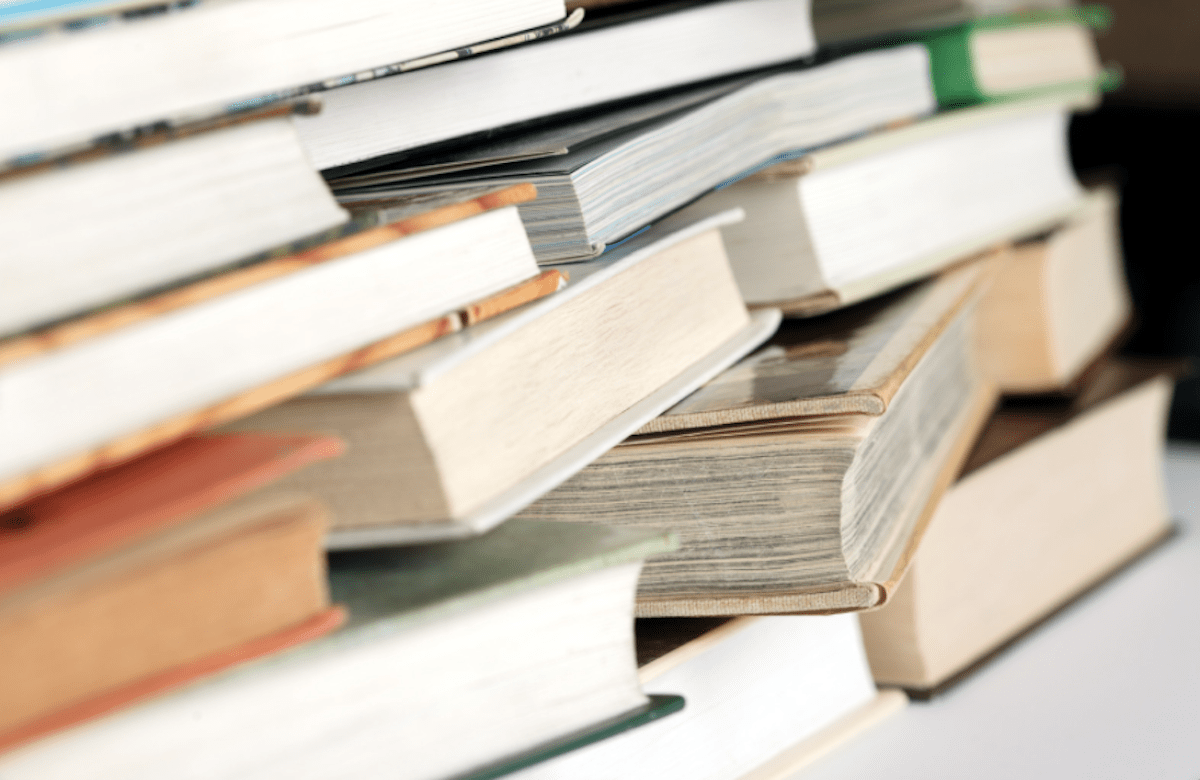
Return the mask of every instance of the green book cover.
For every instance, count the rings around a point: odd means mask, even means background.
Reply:
[[[983,18],[963,24],[916,34],[910,39],[923,43],[929,51],[932,81],[936,98],[941,107],[955,107],[995,100],[1028,97],[1033,94],[1081,86],[1073,82],[998,94],[987,92],[979,83],[972,54],[971,37],[980,32],[1038,25],[1082,24],[1094,30],[1105,30],[1111,25],[1111,14],[1106,8],[1098,6],[1081,7],[1025,12]],[[1108,91],[1119,85],[1120,77],[1117,70],[1111,68],[1103,71],[1091,86]]]

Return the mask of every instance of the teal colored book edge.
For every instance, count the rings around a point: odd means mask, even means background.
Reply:
[[[675,695],[651,695],[648,702],[632,711],[600,723],[590,728],[560,738],[486,766],[455,777],[449,780],[493,780],[499,778],[645,725],[682,710],[686,704],[683,697]]]
[[[1113,16],[1108,9],[1100,6],[1084,6],[1071,8],[1024,12],[983,18],[967,23],[913,35],[902,42],[917,41],[923,43],[929,52],[932,85],[939,107],[954,107],[970,105],[991,101],[1020,99],[1062,90],[1076,90],[1081,87],[1110,91],[1121,85],[1122,79],[1119,69],[1109,66],[1094,82],[1062,84],[990,96],[982,91],[976,80],[970,50],[970,37],[976,31],[1045,24],[1081,23],[1095,30],[1108,30]]]

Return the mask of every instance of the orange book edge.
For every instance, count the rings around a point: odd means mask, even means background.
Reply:
[[[123,462],[168,443],[248,415],[295,396],[336,377],[375,364],[420,347],[460,328],[498,315],[561,289],[567,277],[557,270],[547,270],[529,280],[472,305],[388,337],[354,351],[276,379],[215,404],[176,416],[117,438],[101,446],[76,454],[0,482],[0,512],[99,470]],[[162,313],[160,308],[128,320],[121,312],[147,304],[140,302],[41,333],[23,337],[0,346],[0,364],[56,348]],[[354,247],[355,252],[385,242],[375,235],[379,230],[418,232],[491,209],[530,199],[537,194],[532,185],[518,185],[466,202],[436,210],[348,238],[377,242]],[[275,273],[259,269],[276,262],[288,264],[288,268],[274,274],[290,273],[312,263],[294,263],[303,254],[244,269],[248,273]],[[222,283],[223,276],[196,285],[212,285],[205,297],[233,291]],[[84,332],[86,322],[107,317],[102,329]],[[471,206],[471,211],[448,219],[441,211]],[[191,287],[166,294],[183,296]],[[199,301],[189,298],[178,305],[189,305]],[[267,280],[256,275],[248,284]],[[433,214],[435,223],[426,224]]]
[[[346,620],[346,609],[337,604],[322,613],[291,627],[158,674],[141,679],[79,702],[0,734],[0,753],[39,738],[129,707],[137,703],[181,688],[205,678],[268,655],[274,654],[318,638],[340,627]]]
[[[0,515],[0,598],[14,589],[121,548],[248,493],[312,463],[342,454],[345,445],[338,439],[326,435],[241,433],[188,438],[141,458],[95,474]]]

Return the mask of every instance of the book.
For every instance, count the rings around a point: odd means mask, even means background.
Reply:
[[[301,103],[148,137],[0,172],[0,212],[5,215],[6,248],[0,266],[6,282],[0,292],[0,334],[16,333],[217,270],[274,247],[334,228],[348,220],[308,161],[289,118],[293,111],[317,110],[317,104]]]
[[[107,14],[121,13],[145,7],[145,3],[138,0],[5,0],[0,6],[0,26],[12,28],[17,25],[47,25],[61,19],[93,18]]]
[[[350,455],[280,484],[316,494],[330,505],[337,519],[329,543],[335,547],[381,545],[476,534],[495,525],[558,484],[766,339],[779,323],[777,311],[750,318],[733,284],[718,227],[737,214],[725,214],[697,223],[667,221],[591,263],[570,266],[571,285],[558,294],[395,359],[331,382],[302,396],[231,424],[229,430],[321,430],[348,440]]]
[[[314,165],[332,175],[378,166],[396,155],[454,139],[466,144],[512,125],[806,57],[815,51],[810,27],[808,0],[738,0],[702,4],[672,12],[639,16],[620,23],[583,24],[575,31],[532,45],[499,52],[487,58],[452,63],[393,78],[352,85],[325,93],[323,114],[297,125]]]
[[[563,155],[448,174],[429,179],[347,188],[335,185],[339,202],[355,209],[381,208],[386,220],[389,200],[426,194],[530,181],[537,185],[540,197],[520,208],[538,262],[551,263],[591,258],[602,252],[605,246],[624,238],[744,171],[784,154],[792,154],[932,112],[936,107],[929,84],[929,63],[920,46],[910,46],[852,56],[816,67],[782,73],[754,80],[732,92],[686,111],[617,131]]]
[[[934,87],[939,103],[944,106],[967,105],[985,101],[1030,95],[1038,91],[1070,84],[1096,86],[1106,78],[1092,35],[1092,28],[1105,29],[1110,22],[1110,14],[1100,6],[1035,12],[1027,10],[1013,14],[985,17],[948,28],[915,34],[930,51]]]
[[[1071,0],[932,0],[813,0],[813,21],[815,32],[822,45],[842,44],[865,40],[888,41],[900,33],[932,29],[992,16],[1037,11],[1052,11],[1071,7]]]
[[[780,307],[791,316],[811,316],[877,295],[1003,242],[1049,229],[1078,206],[1081,190],[1073,175],[1066,145],[1068,112],[1095,99],[1089,90],[1068,99],[1055,97],[987,105],[944,113],[922,121],[830,147],[766,169],[700,199],[684,211],[697,217],[739,205],[747,211],[746,221],[723,231],[739,286],[748,304]]]
[[[442,332],[445,315],[499,293],[509,298],[509,287],[527,280],[543,284],[513,203],[534,196],[532,186],[483,194],[463,203],[416,203],[410,215],[389,226],[351,234],[294,254],[270,259],[75,322],[0,343],[0,432],[7,444],[0,455],[0,506],[9,505],[90,471],[274,403],[352,369],[378,362]]]
[[[1017,638],[1066,603],[1171,533],[1162,480],[1163,438],[1172,382],[1159,365],[1145,365],[1114,358],[1096,367],[1076,398],[1006,404],[992,417],[961,476],[939,506],[907,578],[884,609],[861,618],[869,658],[876,680],[929,693],[948,683]]]
[[[956,473],[994,399],[994,391],[975,363],[973,308],[988,268],[975,263],[916,287],[813,322],[787,322],[766,347],[721,374],[518,515],[532,519],[672,528],[680,534],[681,549],[648,563],[639,585],[638,616],[655,617],[842,611],[871,608],[885,602],[901,576],[939,497]]]
[[[245,435],[194,438],[71,485],[3,515],[0,530],[0,650],[6,662],[0,672],[5,705],[0,713],[0,750],[181,684],[232,651],[245,657],[331,629],[341,618],[330,608],[322,548],[326,513],[310,499],[295,494],[268,497],[250,492],[281,475],[341,452],[341,443],[325,437]]]
[[[763,77],[763,72],[758,71],[682,87],[661,93],[605,106],[603,110],[543,119],[528,128],[523,126],[488,137],[473,139],[466,145],[450,144],[446,147],[417,150],[408,155],[400,154],[360,173],[327,173],[326,181],[332,189],[348,191],[398,183],[514,162],[560,157],[622,130],[651,122],[729,94]],[[790,66],[780,66],[780,72]]]
[[[849,45],[859,49],[865,44],[881,44],[894,43],[898,36],[915,31],[925,31],[987,17],[1061,11],[1071,7],[1071,0],[812,0],[812,20],[815,37],[822,47],[844,48]],[[618,11],[624,7],[640,8],[679,5],[678,0],[567,0],[567,10],[586,9],[589,13]]]
[[[54,31],[83,31],[102,25],[119,24],[187,10],[199,4],[188,0],[176,0],[166,3],[155,3],[144,0],[5,0],[0,5],[0,42],[9,43],[39,36]]]
[[[8,778],[86,776],[99,779],[171,775],[184,761],[193,773],[208,778],[328,777],[334,774],[376,776],[396,771],[400,759],[405,778],[441,778],[481,770],[509,756],[643,707],[648,701],[639,684],[635,659],[632,612],[635,584],[643,558],[672,547],[672,539],[664,533],[511,522],[482,538],[410,548],[394,548],[339,554],[330,562],[333,599],[348,606],[350,620],[341,632],[288,653],[245,666],[222,676],[0,757],[0,770]]]
[[[527,0],[501,3],[494,0],[458,0],[430,6],[417,0],[356,0],[346,3],[323,0],[238,0],[234,2],[206,2],[183,13],[141,14],[135,22],[97,25],[63,34],[53,30],[0,47],[0,69],[9,75],[0,86],[0,100],[10,112],[0,135],[0,159],[16,158],[162,120],[253,105],[269,95],[379,67],[466,47],[478,42],[561,21],[566,13],[561,0]]]
[[[999,263],[992,283],[980,306],[978,329],[981,360],[1004,393],[1030,393],[1063,391],[1114,342],[1130,321],[1132,308],[1125,280],[1117,227],[1117,194],[1109,188],[1091,190],[1068,220],[1048,234],[1013,245]]]
[[[668,691],[683,695],[688,703],[679,715],[554,759],[514,775],[514,779],[557,778],[655,778],[678,775],[701,780],[742,777],[755,780],[786,777],[827,750],[837,748],[907,703],[899,690],[875,690],[853,615],[833,616],[762,616],[730,619],[678,618],[638,620],[636,629],[641,681],[646,691]]]

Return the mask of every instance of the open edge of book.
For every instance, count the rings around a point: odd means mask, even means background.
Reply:
[[[418,543],[469,536],[488,530],[531,503],[643,426],[646,422],[672,406],[702,384],[750,352],[775,331],[781,318],[779,310],[761,309],[751,313],[750,323],[738,334],[706,359],[695,364],[663,387],[624,412],[547,464],[457,522],[344,529],[333,529],[327,537],[327,549],[347,549],[385,545]]]
[[[458,310],[416,325],[355,350],[277,378],[217,402],[125,433],[97,446],[56,459],[48,463],[0,481],[0,510],[19,504],[100,469],[123,462],[162,445],[266,408],[342,375],[402,354],[460,329],[463,323],[488,319],[559,290],[566,276],[542,274]],[[103,310],[43,331],[0,342],[0,367],[30,358],[148,321],[166,312],[196,305],[367,248],[393,241],[533,197],[533,187],[516,187],[488,193],[465,202],[438,204],[426,212],[413,214],[385,227],[358,233],[289,256],[273,259],[110,310]]]
[[[346,620],[346,609],[336,605],[297,625],[148,677],[142,678],[38,718],[0,735],[0,753],[40,738],[130,707],[141,702],[181,688],[203,679],[263,657],[277,654],[325,635],[340,627]]]
[[[942,495],[957,476],[973,447],[978,434],[989,419],[997,397],[996,387],[982,377],[973,397],[968,404],[960,434],[951,446],[946,461],[934,482],[929,495],[908,539],[886,579],[878,582],[855,582],[833,587],[752,596],[662,598],[658,597],[639,597],[636,613],[638,618],[727,615],[778,614],[831,614],[872,609],[882,606],[895,590],[907,569]]]
[[[943,112],[924,120],[888,128],[848,142],[820,149],[798,158],[750,172],[748,177],[768,181],[806,176],[814,172],[840,166],[949,134],[962,132],[1056,108],[1065,111],[1083,111],[1097,106],[1098,96],[1094,89],[1073,87],[1026,100],[994,103]],[[890,268],[812,294],[790,299],[764,301],[753,304],[780,308],[788,316],[810,317],[829,312],[872,297],[950,265],[954,262],[1010,243],[1013,239],[1046,231],[1060,223],[1079,208],[1078,202],[1073,201],[934,250],[898,267]]]

